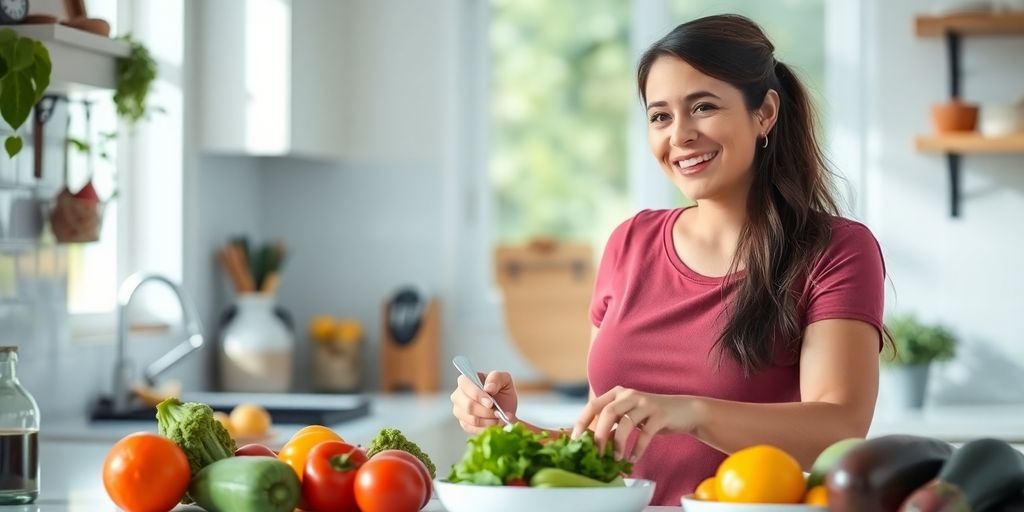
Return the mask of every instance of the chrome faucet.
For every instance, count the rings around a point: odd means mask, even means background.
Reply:
[[[118,333],[112,397],[113,412],[118,413],[127,412],[131,403],[131,382],[134,377],[132,363],[126,358],[126,347],[129,327],[127,315],[129,306],[135,294],[142,285],[150,281],[156,281],[165,284],[175,293],[182,310],[182,317],[187,338],[155,361],[147,366],[144,373],[144,378],[147,385],[154,386],[156,377],[163,373],[188,355],[202,346],[204,341],[201,325],[195,306],[180,286],[162,275],[137,273],[129,276],[120,287],[118,295]]]

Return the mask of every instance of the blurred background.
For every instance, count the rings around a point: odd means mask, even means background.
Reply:
[[[742,0],[216,0],[87,0],[88,16],[108,21],[111,37],[130,33],[157,64],[144,117],[128,123],[111,93],[124,84],[113,66],[130,56],[130,43],[57,30],[44,37],[54,56],[55,107],[47,123],[26,123],[26,150],[0,166],[0,344],[20,347],[19,377],[40,403],[44,419],[84,416],[120,382],[141,383],[145,367],[199,330],[205,343],[147,384],[159,390],[365,394],[410,391],[447,397],[456,379],[452,356],[467,354],[479,369],[508,369],[526,390],[585,393],[586,310],[596,262],[611,229],[641,208],[674,208],[687,202],[664,178],[647,150],[644,118],[634,81],[639,52],[679,23],[721,11],[743,13],[761,24],[776,45],[776,58],[794,66],[814,94],[822,135],[848,215],[868,224],[881,243],[888,272],[886,314],[914,316],[901,335],[915,367],[932,360],[923,405],[1024,404],[1024,351],[1018,321],[1024,306],[1024,272],[1019,270],[1024,216],[1024,36],[1021,2]],[[62,232],[57,198],[63,190],[90,207],[84,234]],[[887,365],[880,408],[921,407],[900,395],[912,385],[894,376],[903,365]],[[138,283],[137,272],[155,273],[179,285],[198,322],[186,322],[172,287]],[[32,0],[30,12],[65,18],[72,2]],[[114,379],[119,337],[128,341],[121,380]]]

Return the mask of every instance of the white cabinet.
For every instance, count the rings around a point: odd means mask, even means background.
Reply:
[[[340,159],[345,153],[345,104],[343,98],[345,31],[342,26],[346,2],[313,0],[215,0],[195,3],[198,32],[198,76],[200,147],[206,152],[262,156],[294,156],[319,159]]]

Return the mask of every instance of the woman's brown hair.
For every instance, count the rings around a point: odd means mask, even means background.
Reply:
[[[771,363],[775,339],[782,339],[790,349],[796,349],[802,336],[798,285],[831,239],[831,217],[840,213],[832,189],[832,177],[817,141],[813,106],[804,87],[788,66],[774,59],[774,46],[756,23],[741,15],[715,15],[681,24],[650,47],[641,57],[638,69],[639,93],[646,103],[645,86],[651,66],[661,56],[678,57],[706,75],[730,83],[742,92],[747,109],[752,112],[761,106],[769,90],[775,90],[780,98],[777,122],[769,134],[766,149],[758,140],[753,170],[754,176],[748,200],[748,220],[741,232],[735,259],[731,264],[730,275],[734,274],[740,261],[745,263],[745,278],[735,283],[739,287],[729,320],[716,345],[729,352],[749,375]]]

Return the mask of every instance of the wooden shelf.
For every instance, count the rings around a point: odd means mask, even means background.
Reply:
[[[916,149],[921,152],[957,153],[966,154],[1024,153],[1024,132],[1000,137],[986,137],[976,132],[966,132],[950,134],[918,136],[915,141]]]
[[[939,16],[916,16],[915,21],[915,31],[918,36],[942,36],[948,33],[956,33],[962,35],[989,35],[1024,34],[1024,12],[1004,12],[1000,13],[963,13]]]
[[[56,90],[78,87],[112,89],[116,88],[116,58],[129,56],[130,47],[127,43],[58,24],[45,25],[14,25],[0,27],[12,29],[21,36],[37,39],[49,50],[52,64],[51,89]]]

